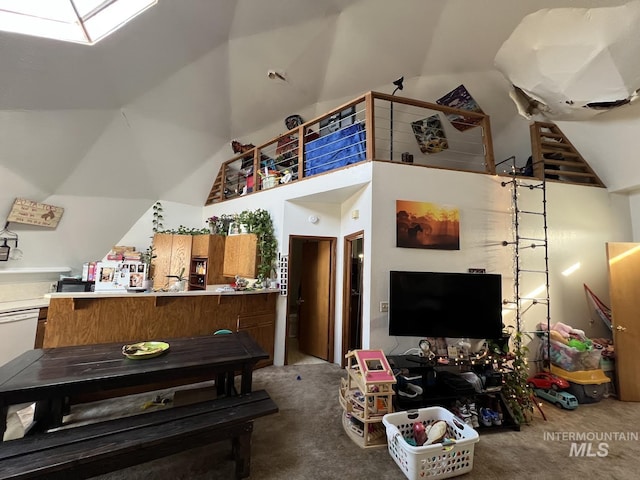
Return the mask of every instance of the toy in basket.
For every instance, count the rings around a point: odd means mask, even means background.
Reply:
[[[417,480],[421,478],[444,479],[464,474],[470,472],[473,467],[474,446],[479,440],[479,435],[474,429],[463,423],[447,410],[441,407],[429,407],[420,409],[386,414],[383,418],[383,423],[386,428],[388,452],[409,480]],[[421,423],[427,428],[442,421],[446,422],[446,432],[441,442],[422,446],[413,446],[409,442],[413,443],[414,437],[414,424]]]

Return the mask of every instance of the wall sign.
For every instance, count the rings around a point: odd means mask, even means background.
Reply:
[[[64,211],[63,207],[60,207],[44,204],[25,199],[17,198],[14,203],[6,222],[11,222],[35,225],[52,228],[56,228]]]

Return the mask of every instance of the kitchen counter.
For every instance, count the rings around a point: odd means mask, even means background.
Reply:
[[[129,343],[133,342],[192,336],[210,335],[219,330],[229,330],[234,331],[247,330],[270,356],[262,365],[273,363],[276,305],[279,294],[279,289],[270,289],[235,291],[217,291],[218,286],[211,285],[209,289],[181,292],[64,292],[47,294],[49,301],[47,322],[44,334],[43,347],[50,348],[73,345],[86,345],[116,342]]]
[[[162,291],[152,292],[114,292],[110,291],[92,292],[70,292],[52,293],[45,295],[46,299],[61,298],[89,299],[100,298],[121,298],[144,297],[180,297],[222,295],[226,296],[231,295],[249,295],[275,293],[279,293],[279,289],[249,289],[240,291],[223,289],[224,285],[209,285],[206,290],[195,290],[180,292],[166,292]]]
[[[0,314],[5,313],[24,310],[33,309],[37,309],[41,308],[48,307],[49,303],[49,299],[44,297],[40,297],[42,298],[14,301],[0,302]]]

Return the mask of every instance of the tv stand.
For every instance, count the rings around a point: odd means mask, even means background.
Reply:
[[[407,355],[403,357],[405,357],[406,361],[413,362],[425,367],[435,367],[436,362],[432,359],[429,359],[422,357],[414,355]]]
[[[475,402],[478,413],[482,406],[492,405],[497,401],[503,414],[502,425],[487,427],[482,425],[476,429],[480,432],[495,431],[509,429],[520,430],[520,425],[512,413],[502,393],[499,389],[486,390],[478,393],[469,382],[452,370],[458,370],[462,367],[438,365],[436,361],[413,355],[387,356],[391,368],[395,371],[408,371],[408,381],[419,385],[424,392],[414,398],[403,397],[399,394],[395,396],[395,411],[418,409],[430,406],[440,406],[451,410],[457,401],[464,403],[471,401]],[[396,385],[400,388],[401,381]]]

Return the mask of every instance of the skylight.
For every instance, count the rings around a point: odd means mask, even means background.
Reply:
[[[157,3],[157,0],[0,0],[0,30],[10,32],[92,45],[96,43],[124,25],[136,16]]]

